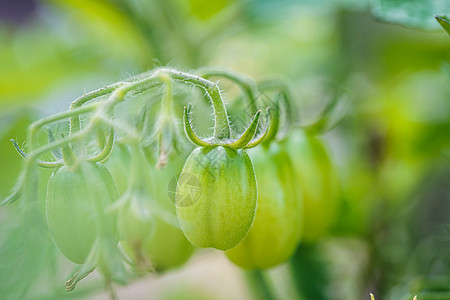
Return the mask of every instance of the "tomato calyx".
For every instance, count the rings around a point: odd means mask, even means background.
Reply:
[[[235,140],[210,138],[208,139],[201,139],[195,132],[192,126],[189,116],[191,112],[191,106],[189,106],[184,108],[184,112],[183,121],[185,131],[187,136],[192,143],[200,147],[204,147],[225,146],[235,150],[254,147],[260,144],[263,140],[269,126],[264,129],[262,134],[256,137],[255,136],[258,128],[261,112],[261,110],[258,110],[252,119],[250,124],[244,131],[239,138]]]

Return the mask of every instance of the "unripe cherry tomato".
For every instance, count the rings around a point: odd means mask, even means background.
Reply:
[[[133,208],[127,205],[119,209],[118,213],[117,218],[118,227],[122,244],[127,243],[134,251],[138,251],[143,245],[145,241],[154,231],[155,221],[153,215],[146,218],[142,218],[139,214],[133,211]]]
[[[299,129],[291,133],[287,141],[287,151],[292,161],[294,170],[300,186],[303,191],[303,207],[304,211],[303,224],[303,234],[302,239],[307,242],[313,242],[325,234],[326,232],[333,223],[337,208],[337,200],[338,184],[335,170],[323,145],[317,138]]]
[[[287,260],[294,252],[299,242],[302,218],[301,190],[296,185],[291,161],[281,146],[272,142],[268,149],[261,147],[250,149],[249,153],[255,168],[258,190],[258,204],[254,222],[248,234],[240,244],[226,252],[227,257],[234,263],[241,267],[248,269],[266,269],[277,265]]]
[[[175,268],[181,266],[189,259],[195,249],[192,245],[186,238],[181,230],[159,218],[156,218],[154,226],[155,226],[155,230],[148,240],[146,240],[143,249],[143,253],[150,261],[153,267],[159,270],[165,270]]]
[[[226,250],[234,247],[244,238],[252,225],[256,210],[257,198],[257,192],[256,179],[252,163],[245,151],[228,148],[224,146],[216,146],[214,147],[198,148],[194,149],[186,161],[177,184],[176,197],[176,205],[177,215],[184,233],[191,243],[202,248],[212,247],[222,250]]]
[[[46,211],[48,225],[52,238],[59,249],[67,258],[76,263],[81,264],[85,261],[97,237],[110,232],[115,228],[115,217],[111,214],[107,216],[104,212],[105,207],[115,201],[119,196],[117,188],[111,175],[108,170],[103,164],[81,161],[72,166],[64,166],[54,171],[48,182],[47,190]]]

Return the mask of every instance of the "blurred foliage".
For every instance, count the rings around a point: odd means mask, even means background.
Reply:
[[[0,174],[0,197],[3,198],[7,196],[11,187],[13,186],[19,174],[21,163],[22,165],[22,159],[11,145],[10,139],[13,138],[20,141],[24,141],[26,137],[26,130],[29,124],[31,124],[33,118],[30,113],[22,111],[12,110],[7,114],[0,116],[0,146],[2,157],[2,171]]]
[[[271,74],[282,75],[290,80],[302,122],[313,119],[332,89],[346,90],[352,102],[342,123],[321,138],[328,143],[341,177],[341,208],[331,234],[335,245],[346,245],[328,255],[348,258],[347,264],[352,264],[351,254],[355,251],[367,259],[351,272],[341,265],[322,268],[322,257],[313,254],[318,248],[299,248],[291,266],[301,281],[297,286],[304,295],[303,299],[360,299],[371,291],[380,299],[410,299],[417,293],[420,299],[449,299],[450,275],[449,227],[450,221],[450,101],[450,58],[448,28],[450,1],[442,0],[319,0],[250,0],[246,1],[166,0],[58,0],[22,1],[15,2],[34,2],[34,10],[2,16],[0,5],[0,195],[3,199],[14,184],[23,163],[8,141],[14,137],[22,147],[27,126],[39,117],[65,108],[69,102],[85,92],[160,65],[189,69],[207,65],[223,65],[257,78]],[[55,278],[57,269],[74,267],[60,262],[60,256],[49,239],[38,207],[23,211],[13,206],[0,210],[0,293],[2,299],[42,299],[83,298],[102,287],[97,281],[73,294],[64,293]],[[361,284],[346,294],[344,288],[355,276]],[[346,241],[349,236],[359,242],[356,248]],[[330,285],[326,291],[307,283]],[[185,295],[174,295],[168,299],[190,299]],[[329,295],[330,287],[343,290]],[[340,288],[332,282],[343,282]],[[400,25],[381,23],[376,20]]]
[[[396,23],[417,28],[431,29],[438,27],[433,17],[437,14],[446,13],[450,12],[450,2],[443,0],[374,0],[372,4],[372,13],[384,21]]]

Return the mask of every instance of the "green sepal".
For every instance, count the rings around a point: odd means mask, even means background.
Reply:
[[[226,145],[227,146],[235,150],[244,148],[247,144],[249,144],[255,135],[258,127],[261,111],[262,110],[258,110],[252,119],[252,122],[244,132],[236,141]]]
[[[248,149],[253,148],[264,142],[267,136],[269,129],[271,125],[270,114],[270,109],[268,108],[266,108],[266,120],[268,120],[265,128],[262,133],[261,133],[256,137],[249,143],[242,149]]]
[[[189,119],[190,106],[188,107],[184,107],[184,113],[183,120],[185,132],[191,142],[196,145],[200,147],[207,147],[212,145],[204,141],[196,135],[193,129]]]
[[[263,144],[267,146],[276,138],[279,130],[280,116],[279,106],[279,102],[277,101],[273,110],[268,111],[270,120],[268,126],[269,126],[265,139],[263,140]]]

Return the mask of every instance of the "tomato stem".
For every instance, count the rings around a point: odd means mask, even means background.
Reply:
[[[90,161],[94,162],[103,161],[107,160],[111,153],[113,149],[114,143],[114,137],[115,135],[113,127],[111,127],[110,130],[108,139],[102,151],[97,155],[89,159]]]
[[[227,111],[218,85],[210,81],[198,76],[169,69],[161,69],[161,71],[170,74],[171,77],[176,80],[185,83],[190,83],[200,87],[205,90],[207,94],[211,101],[214,112],[215,125],[214,126],[214,138],[220,141],[229,139],[231,135],[231,128],[229,122]]]
[[[237,84],[244,94],[248,105],[252,112],[257,111],[256,100],[256,96],[257,92],[256,90],[256,86],[252,79],[248,77],[236,72],[226,68],[212,67],[204,67],[206,68],[201,68],[196,71],[201,77],[207,78],[217,76],[225,78]]]
[[[35,136],[40,128],[48,124],[65,119],[69,117],[77,115],[77,116],[94,111],[98,108],[99,104],[97,103],[92,103],[92,104],[77,108],[69,111],[65,111],[48,117],[43,118],[31,124],[28,131],[28,135],[27,139],[28,143],[28,151],[30,152],[34,150],[35,140]]]
[[[97,98],[101,96],[106,95],[111,93],[118,88],[124,85],[124,82],[118,82],[113,84],[88,93],[78,98],[71,103],[70,108],[70,112],[80,107],[84,104],[89,101]],[[81,129],[80,119],[78,114],[71,116],[70,123],[70,133],[73,133]]]
[[[263,272],[259,270],[252,270],[250,271],[245,271],[244,273],[246,277],[248,283],[251,289],[254,299],[263,300],[272,300],[276,299],[276,298],[272,291],[272,287],[267,281],[265,277]]]

